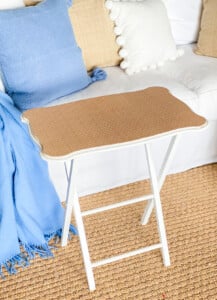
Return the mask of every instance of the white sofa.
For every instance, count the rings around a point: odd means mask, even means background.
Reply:
[[[190,44],[181,47],[185,50],[185,54],[180,58],[174,62],[169,62],[162,68],[157,70],[141,72],[131,76],[126,75],[119,67],[110,67],[105,69],[108,75],[107,80],[99,82],[80,92],[57,101],[53,104],[66,103],[72,101],[108,94],[139,90],[152,86],[160,86],[168,88],[172,94],[176,96],[192,108],[197,113],[207,118],[209,124],[207,128],[198,132],[183,134],[180,140],[178,148],[173,162],[170,169],[170,173],[175,173],[184,171],[194,167],[216,162],[217,156],[217,59],[194,54],[193,50],[196,45]],[[109,189],[147,178],[145,162],[145,154],[142,145],[138,147],[102,153],[97,155],[91,154],[79,160],[78,180],[79,194],[84,195]],[[61,198],[64,197],[66,182],[63,165],[55,162],[49,163],[51,174]],[[157,162],[161,161],[163,152],[167,145],[167,139],[153,143],[154,154]]]
[[[159,69],[146,71],[130,76],[118,67],[110,67],[105,69],[109,77],[104,81],[98,82],[90,86],[82,91],[55,101],[53,105],[108,94],[119,93],[144,89],[151,86],[160,86],[168,88],[172,94],[176,96],[192,108],[197,113],[207,118],[209,124],[207,128],[199,132],[182,134],[176,154],[169,173],[175,173],[184,171],[188,169],[217,161],[217,58],[211,58],[194,54],[193,50],[196,45],[191,43],[196,41],[199,30],[200,19],[202,4],[202,0],[163,0],[166,5],[171,23],[172,31],[177,44],[187,44],[183,46],[177,46],[184,49],[184,55],[175,61],[169,62]],[[123,185],[143,179],[147,177],[147,169],[145,163],[145,154],[142,146],[136,146],[138,147],[102,153],[97,155],[91,154],[83,158],[79,159],[78,180],[78,189],[80,195],[84,195],[110,189],[114,187]],[[63,164],[58,162],[49,162],[50,173],[61,199],[65,199],[66,183],[66,179]],[[154,153],[158,166],[162,158],[167,145],[167,139],[156,142],[153,146]],[[0,89],[3,89],[3,87],[0,80]]]

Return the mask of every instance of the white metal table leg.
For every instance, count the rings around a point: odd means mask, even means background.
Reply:
[[[179,135],[174,135],[176,136],[171,137],[171,139],[167,150],[159,173],[158,180],[159,191],[160,191],[163,185],[170,166],[172,160],[174,156],[175,150],[178,140]],[[150,199],[147,204],[145,210],[141,219],[141,223],[142,225],[146,225],[147,224],[149,220],[154,207],[154,204],[153,199]]]
[[[91,291],[95,290],[95,283],[92,266],[89,253],[87,241],[83,222],[80,208],[79,199],[76,189],[76,160],[72,160],[70,166],[69,170],[67,170],[68,184],[66,202],[65,220],[64,223],[62,236],[61,243],[62,247],[67,245],[69,229],[71,220],[72,210],[73,209],[79,237],[81,248],[85,269],[89,288]]]
[[[146,225],[148,223],[152,213],[154,207],[154,203],[153,199],[149,199],[147,203],[142,217],[141,222],[142,225]]]
[[[160,197],[159,190],[159,186],[157,178],[156,173],[151,155],[149,146],[147,143],[145,146],[147,159],[150,176],[151,186],[152,188],[154,204],[156,212],[156,216],[158,228],[160,239],[162,246],[161,250],[163,258],[164,265],[166,266],[170,266],[170,260],[168,247],[166,233],[163,217],[163,215]]]
[[[74,200],[74,214],[80,241],[81,248],[84,264],[87,278],[88,284],[90,291],[96,290],[95,289],[95,282],[93,272],[93,270],[90,258],[88,246],[86,236],[83,222],[80,208],[79,199],[76,192],[75,191]]]
[[[172,137],[159,173],[158,178],[156,173],[148,144],[145,145],[148,166],[152,191],[152,195],[148,195],[137,199],[132,199],[124,202],[125,205],[143,200],[147,199],[149,202],[143,215],[143,224],[148,221],[154,207],[155,207],[159,235],[160,237],[160,244],[154,245],[140,249],[139,250],[124,254],[97,262],[91,263],[89,251],[82,216],[107,210],[114,207],[102,207],[101,210],[97,209],[81,213],[79,201],[76,189],[75,171],[76,169],[75,164],[75,160],[71,160],[70,166],[65,165],[66,175],[68,183],[66,202],[66,208],[61,245],[64,246],[67,244],[72,211],[73,210],[77,227],[86,274],[89,288],[91,291],[95,290],[95,283],[93,271],[93,268],[109,262],[118,260],[122,258],[127,257],[155,249],[160,248],[162,253],[164,265],[169,267],[170,263],[170,259],[163,216],[160,198],[160,190],[165,180],[170,162],[171,162],[177,140],[177,136]],[[116,207],[122,206],[120,205]]]
[[[66,197],[66,207],[64,221],[63,229],[62,231],[61,246],[66,246],[68,241],[69,228],[70,226],[72,212],[74,195],[75,193],[75,180],[74,175],[75,175],[73,171],[74,167],[74,162],[72,159],[70,163],[70,168],[68,174],[67,194]]]
[[[169,169],[170,166],[175,153],[176,148],[179,138],[180,134],[172,137],[171,138],[167,151],[165,155],[165,157],[160,170],[158,180],[159,189],[161,190],[162,187],[164,183],[166,177],[168,173]]]
[[[70,172],[68,167],[67,162],[64,162],[65,173],[66,175],[67,182],[69,182],[69,172]],[[71,167],[71,162],[70,165]]]

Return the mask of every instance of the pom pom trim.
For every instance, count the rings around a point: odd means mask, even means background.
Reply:
[[[172,57],[165,58],[165,59],[160,61],[155,64],[148,65],[141,67],[138,69],[131,68],[128,61],[128,52],[124,46],[126,42],[126,41],[122,34],[123,30],[120,25],[119,16],[119,12],[117,8],[115,7],[113,2],[118,0],[106,0],[105,3],[105,7],[109,10],[109,14],[111,19],[115,23],[114,32],[116,36],[116,42],[121,48],[119,52],[119,56],[124,59],[121,61],[120,66],[128,75],[131,75],[137,73],[141,71],[152,70],[154,70],[163,66],[164,66],[165,62],[168,61],[173,61],[177,59],[179,57],[183,56],[185,50],[181,49],[177,49],[176,54]],[[136,2],[140,2],[145,0],[122,0],[123,2],[127,1]]]

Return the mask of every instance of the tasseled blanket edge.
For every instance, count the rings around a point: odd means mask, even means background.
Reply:
[[[5,279],[5,274],[4,276],[3,267],[7,272],[8,274],[13,275],[11,274],[15,274],[18,272],[16,268],[16,266],[20,266],[24,268],[30,264],[27,256],[24,255],[26,254],[20,253],[7,260],[6,262],[0,263],[0,277],[3,279]]]
[[[2,262],[0,264],[0,278],[5,279],[4,270],[8,272],[7,273],[11,275],[16,274],[18,273],[17,267],[22,267],[24,268],[30,265],[30,260],[35,258],[36,255],[38,255],[42,258],[47,258],[54,257],[54,256],[51,250],[57,248],[52,246],[48,245],[49,240],[56,239],[56,243],[61,239],[62,233],[62,229],[58,229],[56,232],[44,235],[45,239],[47,242],[42,245],[37,245],[25,244],[20,241],[20,247],[24,248],[23,249],[23,252],[15,255],[7,260],[8,261]],[[70,229],[69,238],[70,240],[72,234],[77,235],[77,229],[72,225],[70,225]]]

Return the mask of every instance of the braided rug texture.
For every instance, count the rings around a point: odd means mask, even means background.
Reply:
[[[13,276],[6,276],[6,280],[0,281],[0,300],[79,300],[126,300],[130,299],[145,300],[217,300],[217,164],[212,164],[182,173],[168,176],[162,191],[161,196],[169,246],[172,266],[168,268],[163,267],[160,249],[100,267],[94,269],[96,284],[96,291],[89,292],[81,256],[78,237],[73,237],[67,247],[56,250],[54,258],[45,260],[39,259],[33,261],[30,267],[24,269],[20,269],[18,274]],[[149,223],[145,226],[140,225],[140,220],[145,206],[145,202],[90,216],[85,218],[85,224],[92,260],[97,260],[158,242],[158,236],[155,215],[153,214]],[[88,209],[102,205],[132,198],[141,195],[149,190],[146,180],[111,190],[81,198],[82,209]]]

